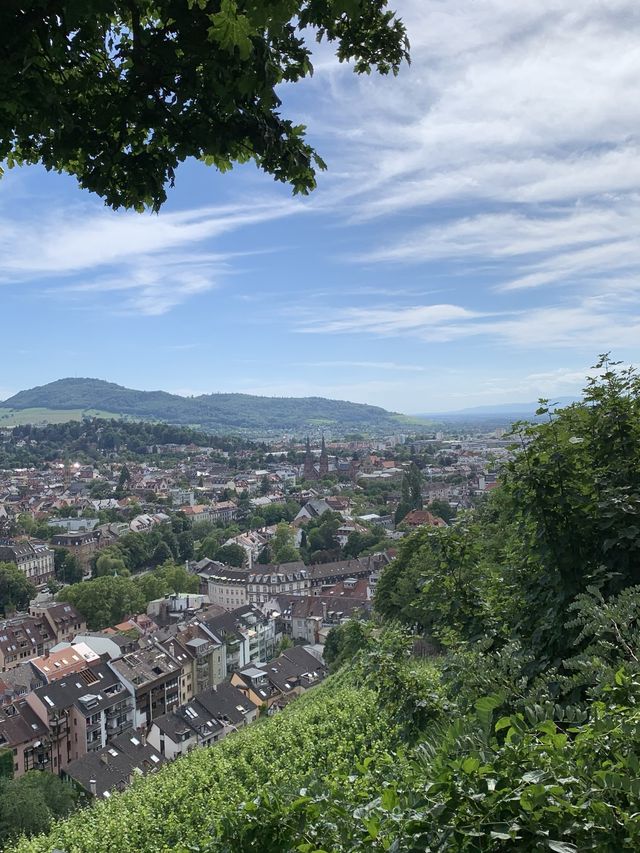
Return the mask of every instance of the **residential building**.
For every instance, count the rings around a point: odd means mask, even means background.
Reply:
[[[11,751],[12,757],[12,769],[14,778],[20,777],[30,770],[49,770],[51,763],[51,752],[48,729],[46,725],[23,699],[0,709],[0,756],[7,751]]]
[[[146,740],[143,736],[131,731],[120,735],[100,751],[90,753],[83,757],[69,763],[64,770],[63,776],[72,780],[83,788],[88,794],[98,798],[107,798],[115,791],[123,791],[137,774],[143,776],[160,768],[165,760]]]
[[[86,620],[73,605],[66,603],[47,602],[42,604],[31,604],[29,612],[32,616],[41,617],[49,627],[55,639],[55,643],[71,642],[77,634],[86,631]]]
[[[265,566],[262,571],[249,574],[247,588],[248,603],[260,606],[279,594],[292,593],[303,595],[311,589],[311,580],[304,564],[300,560],[295,562]]]
[[[148,736],[148,741],[165,758],[172,759],[185,754],[198,746],[206,746],[219,740],[231,732],[252,722],[258,717],[259,707],[239,690],[228,683],[223,683],[200,694],[190,702],[182,705],[173,712],[154,721]]]
[[[100,539],[99,532],[94,530],[82,532],[67,532],[54,535],[51,540],[52,546],[67,549],[71,554],[75,556],[85,575],[90,574],[91,568],[91,561],[95,553],[100,547]]]
[[[35,657],[47,653],[52,646],[56,644],[56,639],[51,628],[41,616],[23,615],[0,621],[0,672],[10,670]]]
[[[228,610],[233,610],[249,602],[247,587],[250,574],[248,570],[232,568],[216,561],[207,560],[205,566],[198,570],[198,574],[202,582],[202,590],[208,597],[211,604],[216,604]]]
[[[251,605],[246,605],[233,611],[203,620],[208,629],[225,644],[226,658],[226,672],[231,673],[253,662],[269,660],[273,656],[277,639],[275,619],[264,615],[259,609]]]
[[[267,663],[252,665],[232,674],[231,684],[236,687],[255,703],[271,709],[282,707],[294,698],[322,681],[327,672],[326,666],[301,645],[287,650],[277,658]]]
[[[178,706],[180,698],[179,682],[182,666],[160,645],[152,641],[149,645],[113,661],[108,664],[134,699],[134,709],[133,726],[137,729],[146,729],[153,720]]]
[[[70,763],[92,751],[102,749],[110,738],[131,726],[133,721],[133,702],[119,680],[104,661],[99,661],[65,677],[39,688],[26,697],[26,702],[48,728],[51,747],[51,765],[53,772],[58,773]]]
[[[8,545],[0,545],[0,561],[14,563],[36,587],[44,586],[55,577],[54,558],[54,551],[46,545],[33,542],[21,542]]]

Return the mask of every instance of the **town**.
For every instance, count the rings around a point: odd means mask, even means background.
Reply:
[[[0,754],[15,779],[36,768],[72,781],[88,797],[103,797],[193,749],[213,744],[264,715],[271,716],[324,679],[330,667],[323,650],[331,630],[351,620],[369,620],[377,578],[405,535],[415,529],[451,525],[495,486],[499,464],[509,456],[510,439],[501,428],[489,433],[402,435],[371,439],[361,436],[261,442],[210,437],[180,428],[166,440],[167,427],[86,419],[83,423],[6,429],[0,435],[0,608]]]

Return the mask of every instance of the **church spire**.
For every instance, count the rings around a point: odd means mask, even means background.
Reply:
[[[319,459],[319,465],[318,472],[320,478],[327,475],[329,471],[329,460],[325,442],[324,433],[322,433],[321,448],[321,453]]]

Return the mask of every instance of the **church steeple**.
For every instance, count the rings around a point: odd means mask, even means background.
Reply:
[[[307,435],[306,441],[303,474],[305,480],[312,480],[317,478],[317,474],[314,466],[314,462],[311,450],[309,437]]]
[[[319,470],[318,468],[319,478],[327,475],[329,471],[329,460],[325,442],[324,434],[323,432],[321,443],[321,452],[319,460]]]

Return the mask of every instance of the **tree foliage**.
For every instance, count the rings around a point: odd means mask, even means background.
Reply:
[[[36,771],[32,771],[17,779],[8,779],[0,778],[0,844],[5,844],[13,838],[22,835],[33,835],[47,831],[54,819],[65,816],[73,810],[78,802],[78,794],[70,785],[63,782],[54,774]]]
[[[10,609],[24,610],[28,606],[29,600],[35,596],[36,589],[16,564],[7,562],[0,562],[0,609],[4,614]]]
[[[114,0],[33,0],[27,3],[6,2],[0,6],[0,31],[6,35],[0,67],[0,160],[10,163],[42,163],[46,168],[75,174],[81,186],[102,196],[110,207],[159,208],[166,199],[166,184],[173,184],[178,164],[193,156],[224,171],[250,159],[277,180],[291,184],[295,192],[306,193],[315,186],[315,169],[325,165],[304,138],[304,128],[281,116],[277,85],[297,81],[312,73],[308,35],[336,43],[339,60],[353,60],[355,72],[396,72],[408,56],[405,28],[386,7],[386,0],[273,0],[135,0],[125,3]]]

